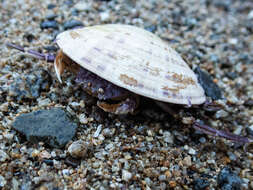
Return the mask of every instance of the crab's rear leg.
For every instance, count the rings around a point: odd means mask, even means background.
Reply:
[[[207,125],[202,124],[196,121],[194,121],[193,124],[193,128],[204,133],[209,135],[216,136],[224,138],[237,142],[247,143],[252,142],[252,140],[242,136],[233,134],[229,132],[215,129]],[[170,108],[168,104],[161,102],[156,101],[156,104],[162,108],[162,109],[178,119],[178,117],[174,110]]]
[[[133,114],[137,108],[139,104],[139,96],[131,96],[127,98],[119,103],[113,104],[108,103],[103,101],[98,101],[97,104],[100,108],[107,112],[108,112],[116,114],[126,114],[130,113]]]
[[[193,125],[193,126],[195,129],[200,131],[204,133],[209,135],[222,137],[236,142],[248,143],[252,142],[252,140],[247,138],[248,137],[239,136],[241,135],[236,135],[232,133],[220,130],[217,130],[211,127],[200,123],[195,121]]]

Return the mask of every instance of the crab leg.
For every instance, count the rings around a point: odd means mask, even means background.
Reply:
[[[207,125],[200,124],[199,122],[194,121],[193,126],[193,128],[202,132],[209,135],[222,137],[233,141],[238,142],[246,143],[253,142],[253,140],[249,139],[246,137],[241,136],[237,135],[224,131],[215,129]],[[156,104],[162,108],[165,111],[170,114],[177,119],[179,119],[179,118],[176,112],[172,109],[165,103],[157,101],[156,100]],[[216,109],[210,109],[213,111]],[[210,105],[212,104],[207,104],[207,106]],[[216,108],[215,106],[214,108]]]
[[[40,53],[36,51],[32,50],[27,50],[23,47],[12,43],[7,43],[6,45],[11,48],[17,49],[18,50],[24,52],[24,53],[34,57],[38,59],[44,60],[48,62],[54,62],[55,58],[55,55],[53,54],[46,54]]]
[[[232,133],[220,130],[217,130],[206,125],[201,124],[198,122],[194,122],[193,126],[195,129],[200,131],[204,133],[209,135],[222,137],[233,141],[238,142],[246,143],[253,142],[253,141],[249,139],[246,137],[245,137],[238,135],[232,134]]]
[[[105,102],[101,101],[98,101],[97,104],[100,108],[107,112],[110,112],[116,114],[123,114],[134,113],[134,112],[138,106],[139,101],[139,97],[138,96],[136,97],[130,97],[125,100],[120,102],[121,103],[113,104],[109,104]]]

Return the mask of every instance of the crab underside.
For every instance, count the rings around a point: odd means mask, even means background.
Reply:
[[[81,85],[82,89],[91,95],[98,98],[97,105],[106,112],[110,112],[116,114],[124,114],[133,113],[137,108],[139,104],[139,96],[123,88],[119,87],[87,70],[77,64],[73,61],[61,51],[59,51],[56,57],[55,63],[55,67],[58,78],[61,82],[60,75],[64,72],[65,68],[75,73],[76,77],[75,82]]]

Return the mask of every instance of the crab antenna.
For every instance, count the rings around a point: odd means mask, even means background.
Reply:
[[[12,48],[16,49],[25,53],[26,54],[30,55],[38,59],[44,60],[48,62],[54,62],[55,58],[55,55],[53,54],[46,54],[40,53],[36,51],[32,50],[27,50],[23,47],[12,43],[7,43],[6,46]]]
[[[209,135],[222,137],[236,142],[248,143],[253,142],[253,140],[249,139],[246,137],[245,137],[238,135],[232,134],[232,133],[220,130],[217,130],[206,125],[200,124],[199,122],[195,122],[193,125],[193,126],[195,129],[200,131],[204,133]]]

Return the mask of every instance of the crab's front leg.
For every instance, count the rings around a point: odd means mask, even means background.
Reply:
[[[97,104],[100,108],[107,112],[113,113],[116,114],[126,114],[131,113],[132,115],[137,108],[139,104],[139,96],[130,96],[124,100],[120,102],[115,104],[111,104],[103,101],[98,101]]]
[[[28,50],[21,46],[11,43],[7,43],[6,45],[7,47],[15,49],[21,51],[25,54],[29,55],[38,59],[44,60],[48,62],[54,62],[55,58],[55,55],[53,54],[45,54],[32,50]]]

